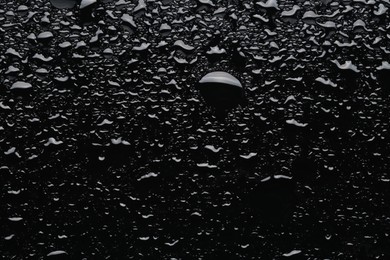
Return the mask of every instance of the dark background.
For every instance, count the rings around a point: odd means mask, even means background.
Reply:
[[[390,8],[386,1],[278,1],[279,10],[251,1],[145,1],[145,7],[137,1],[101,1],[82,10],[77,5],[68,9],[57,9],[48,1],[4,1],[0,2],[0,207],[0,252],[3,259],[36,259],[61,257],[67,259],[387,259],[389,255],[389,104],[389,13],[380,14],[380,5]],[[237,77],[244,87],[245,100],[223,117],[217,117],[212,104],[205,104],[196,84],[205,74],[217,70],[226,71]],[[30,89],[10,89],[17,80],[32,84]],[[48,253],[62,249],[66,254],[47,257]],[[285,15],[295,5],[300,8],[293,16]],[[52,32],[53,37],[39,38],[39,33]],[[319,17],[307,18],[307,11],[314,11]],[[170,30],[160,30],[161,24],[169,24]],[[355,25],[359,19],[365,22],[365,27]],[[188,47],[174,44],[181,39]],[[215,46],[224,51],[215,55]]]

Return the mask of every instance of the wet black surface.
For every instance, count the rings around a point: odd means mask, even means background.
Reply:
[[[390,259],[389,150],[389,7],[389,1],[266,1],[129,1],[5,1],[0,1],[0,175],[1,191],[0,252],[3,259],[336,259]],[[235,105],[221,117],[212,101],[205,102],[198,86],[199,79],[212,71],[225,71],[235,76],[243,85],[243,94],[231,95],[219,90]]]

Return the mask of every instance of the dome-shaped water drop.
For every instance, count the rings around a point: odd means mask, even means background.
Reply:
[[[75,0],[50,0],[51,4],[55,7],[60,9],[73,8],[76,4],[77,1]]]
[[[216,71],[207,74],[199,81],[198,86],[200,93],[208,105],[215,109],[216,113],[221,116],[226,115],[229,111],[237,106],[242,103],[243,99],[243,87],[239,80],[235,77],[228,73],[220,71]]]

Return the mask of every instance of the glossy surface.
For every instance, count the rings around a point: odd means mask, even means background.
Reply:
[[[335,259],[390,259],[390,206],[389,65],[389,1],[357,0],[286,1],[148,0],[102,0],[82,10],[79,1],[71,8],[56,8],[47,0],[21,1],[1,0],[0,8],[0,259]],[[226,104],[211,98],[207,103],[198,85],[204,76],[213,71],[224,71],[238,78],[243,88],[232,87],[245,95],[246,104],[237,104],[237,95],[225,95],[234,105],[225,111],[224,120],[218,120],[215,104]],[[226,89],[223,83],[215,98]]]

